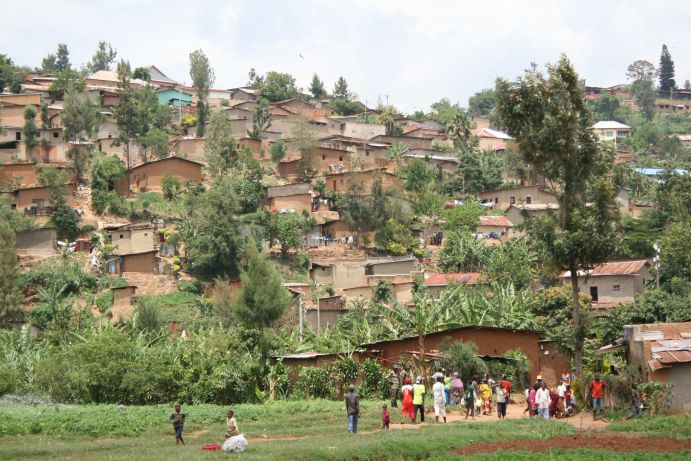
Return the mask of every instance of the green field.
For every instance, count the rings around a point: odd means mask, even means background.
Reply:
[[[234,405],[240,427],[250,442],[249,450],[241,455],[231,455],[220,452],[207,453],[200,451],[201,444],[223,442],[225,407],[208,405],[183,407],[189,416],[185,429],[186,447],[175,447],[172,430],[167,421],[171,406],[130,407],[120,413],[114,405],[84,406],[0,406],[0,459],[61,459],[90,460],[113,459],[167,460],[176,459],[212,459],[234,456],[249,460],[421,460],[462,459],[449,451],[475,443],[508,440],[542,439],[574,433],[574,427],[566,423],[523,419],[506,421],[458,422],[445,425],[432,423],[416,429],[395,429],[384,433],[379,430],[379,402],[363,402],[358,435],[347,435],[345,416],[340,402],[313,401],[309,402],[279,402],[262,405]],[[502,451],[464,457],[474,459],[533,459],[547,455],[550,459],[569,460],[650,459],[650,453],[615,453],[604,450],[566,450],[554,449],[546,453],[532,453],[525,451]],[[610,430],[633,432],[637,435],[691,439],[691,416],[643,418],[632,422],[610,424]],[[687,452],[655,454],[656,461],[690,459]],[[398,411],[392,414],[394,423],[398,421]]]

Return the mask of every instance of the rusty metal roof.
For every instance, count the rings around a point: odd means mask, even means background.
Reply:
[[[631,275],[636,274],[642,270],[645,266],[649,264],[647,260],[637,260],[633,261],[618,261],[605,263],[598,266],[593,269],[590,275],[592,276],[615,275]]]
[[[490,226],[509,227],[513,225],[506,217],[502,216],[480,216],[480,226]]]
[[[453,281],[454,281],[460,284],[477,284],[481,274],[479,273],[437,273],[433,274],[430,274],[428,278],[424,281],[424,286],[446,286]]]

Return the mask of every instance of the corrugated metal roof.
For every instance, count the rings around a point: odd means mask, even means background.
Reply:
[[[424,286],[446,286],[453,281],[457,282],[460,284],[477,284],[481,274],[479,273],[438,273],[434,274],[430,274],[428,278],[424,282]]]
[[[624,275],[634,275],[640,272],[645,266],[649,264],[647,260],[635,260],[631,261],[617,261],[605,263],[597,266],[590,271],[580,271],[578,276],[601,276]],[[565,278],[570,276],[570,271],[563,272],[560,277]]]
[[[506,133],[498,130],[494,130],[489,128],[481,128],[474,130],[474,135],[480,137],[487,138],[500,139],[509,140],[514,139]]]
[[[591,127],[594,129],[631,129],[631,127],[629,126],[616,121],[602,121],[598,122]]]
[[[509,227],[513,225],[506,217],[502,216],[480,216],[480,225],[485,226],[492,226]]]

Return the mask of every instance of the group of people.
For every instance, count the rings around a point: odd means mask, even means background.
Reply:
[[[525,390],[525,395],[527,406],[525,410],[531,417],[536,416],[547,420],[552,417],[556,418],[572,416],[576,409],[576,398],[571,388],[572,378],[569,370],[565,368],[558,385],[555,389],[550,389],[546,382],[542,380],[542,376],[538,375],[536,382],[530,387]],[[588,391],[592,399],[593,415],[593,421],[600,417],[603,421],[605,384],[599,373],[595,373],[593,378],[588,385]]]
[[[244,438],[239,429],[233,410],[228,410],[226,417],[226,435],[225,433],[226,445],[230,445],[230,450],[226,450],[224,445],[224,451],[233,451],[242,452],[247,446],[247,442]],[[182,435],[187,414],[183,412],[180,404],[175,404],[173,413],[170,416],[169,420],[172,424],[174,429],[176,440],[176,445],[186,445]]]

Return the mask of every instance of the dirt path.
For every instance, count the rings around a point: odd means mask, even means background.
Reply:
[[[480,453],[490,453],[500,450],[527,450],[535,452],[547,451],[551,449],[574,449],[589,448],[621,452],[645,451],[650,452],[678,452],[691,450],[691,440],[683,440],[664,438],[653,438],[594,433],[584,434],[580,433],[574,435],[553,437],[545,440],[524,440],[493,442],[484,442],[471,445],[459,450],[452,451],[453,454],[464,455],[470,455]]]

